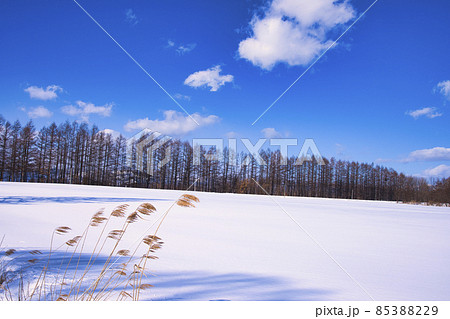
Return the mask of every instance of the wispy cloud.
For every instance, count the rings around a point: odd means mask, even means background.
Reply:
[[[392,162],[393,162],[397,161],[392,159],[386,158],[379,158],[375,160],[375,163],[380,164]]]
[[[136,15],[131,8],[125,11],[125,21],[132,25],[135,25],[140,22],[139,21]]]
[[[355,17],[355,11],[348,1],[322,0],[311,1],[307,0],[273,0],[271,4],[265,11],[263,16],[255,16],[249,24],[252,31],[252,36],[240,42],[238,52],[240,57],[263,69],[270,70],[278,63],[285,63],[291,66],[298,65],[307,65],[317,57],[334,42],[328,38],[330,31],[348,22]]]
[[[450,161],[450,148],[440,147],[434,147],[434,148],[418,150],[411,152],[408,157],[402,160],[402,162],[428,161]]]
[[[75,106],[73,105],[67,105],[62,107],[61,110],[63,113],[72,116],[78,116],[84,121],[89,121],[89,115],[94,114],[99,115],[105,117],[109,117],[112,111],[113,103],[109,103],[101,106],[97,106],[92,103],[88,103],[81,101],[77,101]]]
[[[164,112],[164,119],[160,120],[157,119],[153,120],[146,118],[130,121],[124,126],[125,131],[141,130],[147,128],[164,134],[173,135],[184,135],[201,127],[213,124],[219,122],[219,117],[215,115],[203,116],[197,113],[191,114],[192,118],[174,110],[168,110]]]
[[[43,106],[39,106],[35,107],[32,107],[27,113],[27,115],[31,118],[41,118],[50,117],[54,114],[50,110]]]
[[[226,133],[225,136],[230,139],[232,138],[236,138],[240,135],[236,132],[234,131],[230,131]]]
[[[450,80],[446,80],[448,81],[443,81],[438,83],[436,87],[436,91],[443,95],[447,100],[450,100]]]
[[[450,177],[450,166],[442,164],[433,168],[427,169],[424,172],[423,170],[422,176],[427,177],[441,178],[445,178]]]
[[[197,45],[196,43],[182,44],[177,44],[173,41],[172,40],[168,40],[167,43],[166,48],[174,48],[178,54],[183,55],[190,52],[195,49],[195,48]]]
[[[51,100],[57,98],[57,92],[62,92],[62,88],[56,85],[51,85],[44,88],[35,86],[31,86],[25,89],[24,91],[30,94],[30,98],[44,100]]]
[[[174,94],[174,98],[178,99],[179,100],[183,100],[190,101],[191,99],[191,97],[186,95],[183,95],[179,93],[175,93],[177,94]]]
[[[339,156],[344,156],[345,154],[345,147],[343,145],[339,143],[335,143],[336,155]]]
[[[282,137],[282,134],[275,129],[276,128],[272,128],[268,127],[270,128],[265,128],[261,130],[261,132],[265,138],[277,138]]]
[[[196,47],[196,43],[190,43],[192,44],[182,45],[178,46],[177,51],[180,55],[182,55],[190,52]]]
[[[442,113],[437,112],[437,108],[433,107],[424,107],[424,108],[406,112],[406,114],[414,118],[414,119],[418,119],[418,118],[423,116],[431,119],[437,117],[442,116]]]
[[[196,72],[188,76],[184,82],[184,84],[195,88],[202,87],[211,87],[210,91],[216,92],[219,88],[227,83],[233,82],[233,75],[220,75],[221,70],[221,66],[218,65],[213,67],[206,70]]]

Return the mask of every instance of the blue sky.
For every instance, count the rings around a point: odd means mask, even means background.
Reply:
[[[406,173],[427,176],[450,176],[450,69],[449,58],[450,2],[443,0],[424,1],[380,0],[262,117],[252,125],[262,112],[314,62],[373,2],[364,0],[340,1],[327,0],[225,1],[97,1],[77,0],[177,102],[176,103],[125,54],[82,10],[73,0],[45,1],[3,0],[0,4],[0,114],[11,121],[32,119],[38,128],[53,121],[78,120],[97,124],[99,128],[115,130],[128,137],[145,127],[184,139],[233,137],[257,140],[264,137],[281,137],[298,138],[300,145],[305,138],[314,139],[323,156],[382,164]],[[183,106],[200,125],[195,124],[176,104]],[[293,155],[300,148],[292,148]]]

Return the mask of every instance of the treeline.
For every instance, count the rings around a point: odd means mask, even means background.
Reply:
[[[85,123],[68,122],[58,125],[54,123],[37,131],[31,121],[23,125],[18,121],[11,123],[0,116],[0,181],[59,183],[185,190],[189,188],[199,191],[262,194],[317,197],[435,203],[450,203],[450,178],[429,182],[423,178],[407,176],[392,169],[377,165],[332,159],[324,159],[326,165],[318,165],[315,160],[306,161],[301,165],[295,165],[296,157],[286,159],[286,165],[280,165],[281,152],[268,149],[260,152],[266,165],[258,165],[254,159],[241,166],[248,154],[243,153],[235,154],[237,166],[230,162],[229,150],[225,149],[223,159],[207,160],[204,155],[214,153],[212,149],[201,149],[202,154],[200,165],[193,165],[194,149],[189,143],[178,140],[171,140],[157,150],[154,157],[152,175],[145,173],[147,164],[144,165],[144,171],[136,170],[136,156],[129,157],[127,163],[127,141],[123,136],[115,137]],[[157,166],[165,157],[165,149],[169,144],[171,148],[171,159],[165,166]]]

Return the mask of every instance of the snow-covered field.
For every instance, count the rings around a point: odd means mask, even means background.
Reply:
[[[311,198],[305,198],[189,192],[201,199],[196,208],[175,207],[170,213],[158,233],[165,243],[162,249],[155,252],[159,259],[150,261],[149,268],[153,275],[144,280],[156,287],[146,291],[141,299],[154,300],[370,300],[362,287],[376,300],[450,300],[450,208],[418,206],[385,202]],[[142,235],[151,234],[155,227],[154,223],[182,192],[178,191],[50,184],[10,183],[1,182],[0,187],[0,235],[5,235],[3,247],[19,249],[37,249],[48,250],[52,231],[57,226],[70,226],[73,230],[69,236],[55,238],[60,243],[82,232],[92,215],[100,208],[105,207],[107,213],[119,204],[130,203],[130,210],[143,202],[153,203],[159,211],[147,220],[130,225],[130,236],[126,236],[121,248],[131,247]],[[354,281],[332,260],[330,255],[352,276]],[[96,243],[88,240],[86,251]],[[315,239],[309,238],[304,229]],[[330,256],[319,247],[318,242]]]

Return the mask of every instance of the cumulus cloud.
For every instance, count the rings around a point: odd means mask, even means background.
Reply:
[[[428,169],[425,170],[422,175],[426,177],[445,178],[450,177],[450,166],[442,164],[436,167]]]
[[[124,126],[125,131],[141,130],[146,128],[168,135],[183,135],[195,130],[203,126],[211,125],[219,121],[219,117],[214,115],[202,116],[197,113],[191,114],[192,118],[182,113],[172,110],[164,111],[164,120],[153,120],[146,118],[130,121]]]
[[[255,16],[249,24],[253,35],[239,43],[238,53],[240,57],[263,69],[270,70],[278,63],[285,63],[291,66],[298,65],[306,65],[310,63],[334,42],[328,37],[332,30],[348,22],[355,17],[355,11],[348,1],[324,0],[274,0],[265,11],[263,17]]]
[[[36,107],[32,107],[27,113],[30,118],[34,118],[51,117],[53,114],[53,112],[43,106],[38,106]]]
[[[51,85],[44,88],[35,86],[31,86],[25,89],[24,91],[28,93],[29,93],[30,97],[31,98],[43,100],[51,100],[57,98],[57,92],[61,92],[62,88],[56,85]]]
[[[132,9],[127,9],[125,12],[125,18],[126,22],[130,23],[132,25],[136,25],[139,21],[136,15],[133,11]]]
[[[277,138],[282,137],[282,134],[279,132],[274,129],[276,128],[265,128],[261,130],[261,132],[265,138]]]
[[[437,117],[442,116],[442,113],[437,112],[437,109],[434,107],[424,107],[424,108],[406,112],[407,115],[409,115],[415,119],[417,119],[422,116],[424,116],[428,118],[433,118]]]
[[[82,120],[88,122],[90,114],[96,114],[105,117],[109,117],[111,114],[113,103],[109,103],[101,106],[97,106],[92,103],[88,103],[81,101],[77,101],[75,106],[73,105],[67,105],[62,107],[61,110],[64,113],[71,116],[79,116]]]
[[[184,82],[184,84],[195,88],[202,87],[206,86],[212,88],[209,90],[215,92],[222,86],[229,82],[233,82],[233,75],[220,75],[221,70],[221,66],[218,65],[213,67],[206,70],[196,72],[188,76]]]
[[[438,83],[436,89],[437,87],[437,91],[441,94],[447,99],[450,100],[450,80],[446,80],[448,81],[443,81]]]
[[[403,160],[403,162],[426,161],[445,161],[450,160],[450,148],[440,147],[433,147],[435,148],[428,149],[418,150],[411,152],[407,158]]]

